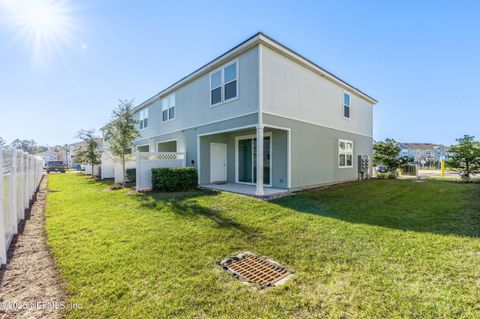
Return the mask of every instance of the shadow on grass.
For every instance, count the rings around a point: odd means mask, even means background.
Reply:
[[[141,206],[152,209],[158,209],[167,207],[174,213],[188,219],[194,219],[199,217],[199,216],[207,218],[215,222],[216,227],[228,229],[234,229],[239,231],[251,239],[257,236],[258,232],[257,229],[241,224],[234,219],[225,215],[221,211],[199,204],[196,199],[200,197],[211,196],[217,196],[219,192],[211,190],[193,190],[195,191],[181,192],[174,192],[170,193],[164,192],[151,192],[135,194],[136,198],[141,202]]]
[[[329,188],[299,193],[295,195],[275,200],[271,203],[303,213],[318,215],[358,224],[365,224],[403,230],[472,237],[480,237],[480,185],[472,185],[438,182],[430,182],[418,183],[414,181],[384,180],[372,180],[365,182],[334,186]]]

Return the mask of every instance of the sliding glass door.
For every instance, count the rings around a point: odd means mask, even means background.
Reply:
[[[255,184],[257,180],[257,171],[256,148],[256,137],[247,137],[238,139],[237,159],[238,161],[238,182],[242,183]],[[271,153],[271,136],[264,136],[264,175],[263,179],[265,185],[270,185]]]

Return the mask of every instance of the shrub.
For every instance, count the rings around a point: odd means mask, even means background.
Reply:
[[[126,171],[126,180],[129,182],[136,182],[136,169],[134,168],[127,168]]]
[[[162,191],[182,191],[194,189],[198,184],[198,177],[196,168],[192,167],[185,168],[156,168],[152,169],[152,186],[153,190]]]
[[[396,179],[396,175],[394,175],[391,173],[377,173],[376,178],[379,179]]]

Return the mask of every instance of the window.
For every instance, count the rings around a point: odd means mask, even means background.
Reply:
[[[238,97],[238,62],[234,62],[210,74],[210,104],[215,105]]]
[[[175,94],[172,94],[162,99],[161,103],[162,107],[162,121],[164,122],[175,119]]]
[[[140,125],[140,129],[144,129],[148,127],[148,119],[149,115],[148,108],[146,108],[140,111],[140,119],[139,123]]]
[[[350,118],[350,94],[344,92],[343,97],[343,114],[344,118]]]
[[[353,143],[352,141],[344,140],[339,140],[339,167],[342,168],[349,168],[353,167]]]
[[[140,145],[142,146],[137,146],[137,151],[140,152],[149,152],[150,150],[150,146],[148,145]]]

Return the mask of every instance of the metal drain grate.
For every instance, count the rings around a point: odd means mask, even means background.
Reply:
[[[256,283],[262,286],[274,286],[284,282],[290,278],[293,272],[281,265],[275,262],[252,254],[247,252],[223,260],[220,264],[225,269],[240,280],[246,282]]]

